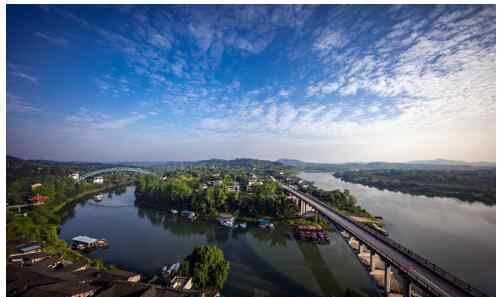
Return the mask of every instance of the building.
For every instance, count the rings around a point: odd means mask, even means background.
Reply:
[[[219,186],[223,184],[223,181],[221,180],[212,180],[207,182],[208,186],[213,187]]]
[[[72,245],[74,248],[83,249],[88,248],[95,247],[97,242],[97,239],[91,238],[87,236],[77,236],[73,238],[72,239],[73,242]]]
[[[191,289],[193,285],[191,277],[177,276],[173,277],[170,282],[170,287],[174,289],[180,289],[187,290]]]
[[[103,184],[104,182],[104,178],[101,176],[97,176],[99,177],[95,177],[93,180],[93,183],[96,184]]]
[[[70,177],[75,180],[78,181],[80,177],[78,172],[74,172],[76,173],[71,173],[69,177]]]
[[[233,227],[234,225],[234,218],[231,214],[221,213],[219,216],[218,220],[221,225],[229,227]]]
[[[227,192],[239,192],[240,190],[240,184],[237,182],[233,182],[232,184],[226,187]]]
[[[34,190],[43,186],[42,185],[41,183],[36,183],[31,185],[32,190]]]
[[[35,203],[42,202],[42,203],[47,201],[49,198],[50,197],[46,196],[43,195],[38,194],[34,196],[30,199],[31,201],[31,202]]]
[[[18,245],[16,248],[17,251],[21,253],[40,252],[41,252],[42,247],[40,243],[30,243],[26,244]]]
[[[140,281],[142,276],[138,273],[132,272],[121,270],[116,269],[118,270],[108,271],[104,271],[100,272],[100,279],[106,281],[122,281],[136,283]]]
[[[94,286],[88,284],[75,281],[63,281],[59,282],[36,287],[29,290],[21,296],[28,297],[35,297],[50,296],[57,297],[61,296],[70,297],[83,297],[92,296],[97,292],[98,287]]]

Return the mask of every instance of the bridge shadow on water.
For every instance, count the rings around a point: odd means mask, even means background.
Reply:
[[[228,254],[228,259],[237,266],[232,269],[238,269],[240,274],[245,274],[245,285],[237,284],[233,284],[230,279],[222,292],[226,295],[239,296],[257,296],[298,297],[302,296],[323,297],[303,284],[293,279],[277,267],[273,266],[244,240],[238,246],[238,255],[234,254],[230,251]],[[263,281],[270,283],[273,288],[267,288],[263,287]],[[238,256],[239,259],[232,260]]]
[[[310,243],[301,241],[297,241],[299,249],[304,257],[306,266],[308,267],[313,274],[325,297],[326,296],[344,296],[343,290],[340,287],[336,279],[333,275],[328,265],[324,260],[317,245]]]

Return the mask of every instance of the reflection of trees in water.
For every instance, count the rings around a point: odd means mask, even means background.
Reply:
[[[113,189],[112,193],[116,195],[120,195],[126,193],[127,189],[127,187],[125,186],[118,186]]]
[[[249,233],[256,239],[260,242],[270,242],[270,246],[283,246],[283,247],[287,246],[288,237],[286,233],[287,229],[283,227],[279,227],[272,230],[263,229],[257,228],[253,228],[249,229]]]
[[[198,221],[192,222],[182,217],[170,214],[169,212],[162,211],[149,208],[137,207],[138,218],[146,218],[154,225],[159,226],[175,235],[181,236],[198,235],[205,235],[208,242],[212,242],[225,243],[229,238],[229,230],[222,230],[213,224]]]
[[[315,244],[302,241],[297,241],[299,249],[304,257],[305,265],[309,268],[322,291],[325,296],[342,296],[345,294],[343,292],[329,268],[329,266],[324,260],[321,255],[317,245]]]
[[[67,221],[73,219],[75,216],[75,208],[73,207],[69,207],[62,213],[61,218],[61,225],[65,224]]]
[[[256,292],[263,292],[263,295],[274,296],[286,296],[290,297],[303,296],[320,297],[321,295],[306,286],[301,282],[290,277],[286,271],[289,270],[285,267],[276,267],[266,258],[270,255],[258,253],[255,248],[244,241],[239,247],[236,263],[232,264],[231,269],[242,278],[237,282],[230,282],[224,287],[223,294],[231,296],[254,296]],[[248,230],[252,236],[257,235],[256,239],[260,238],[266,241],[262,235],[268,235],[267,240],[271,241],[271,233],[264,230],[253,228]]]

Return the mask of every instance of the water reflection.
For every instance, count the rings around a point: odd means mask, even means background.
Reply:
[[[167,212],[135,206],[134,187],[128,187],[125,193],[108,197],[99,202],[92,200],[82,201],[69,211],[61,230],[61,238],[69,241],[76,235],[85,235],[109,239],[110,249],[100,250],[88,255],[92,258],[102,258],[109,263],[150,276],[158,273],[162,266],[182,260],[196,245],[213,244],[221,248],[231,264],[229,279],[223,290],[223,294],[230,296],[253,296],[260,294],[271,296],[340,296],[348,288],[374,293],[376,289],[363,268],[347,246],[345,242],[333,233],[331,244],[319,246],[309,243],[295,241],[290,234],[290,227],[278,224],[274,230],[263,230],[251,225],[246,229],[230,229],[211,222],[200,220],[193,222]]]
[[[392,238],[465,280],[477,286],[492,296],[495,296],[495,231],[496,215],[495,206],[489,206],[478,202],[472,203],[450,198],[417,196],[398,192],[384,191],[361,185],[349,183],[336,178],[328,173],[300,173],[300,177],[314,182],[317,186],[326,190],[339,189],[347,189],[356,196],[358,203],[374,215],[383,216],[386,226]]]

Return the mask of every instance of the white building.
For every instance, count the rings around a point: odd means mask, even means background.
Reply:
[[[240,190],[240,184],[237,182],[233,182],[233,184],[229,186],[226,187],[228,188],[226,188],[228,192],[239,192]]]
[[[104,178],[102,176],[98,176],[94,178],[93,181],[94,184],[103,184],[104,182]]]
[[[71,173],[70,176],[71,178],[78,181],[80,177],[78,172],[74,172],[76,173]]]

